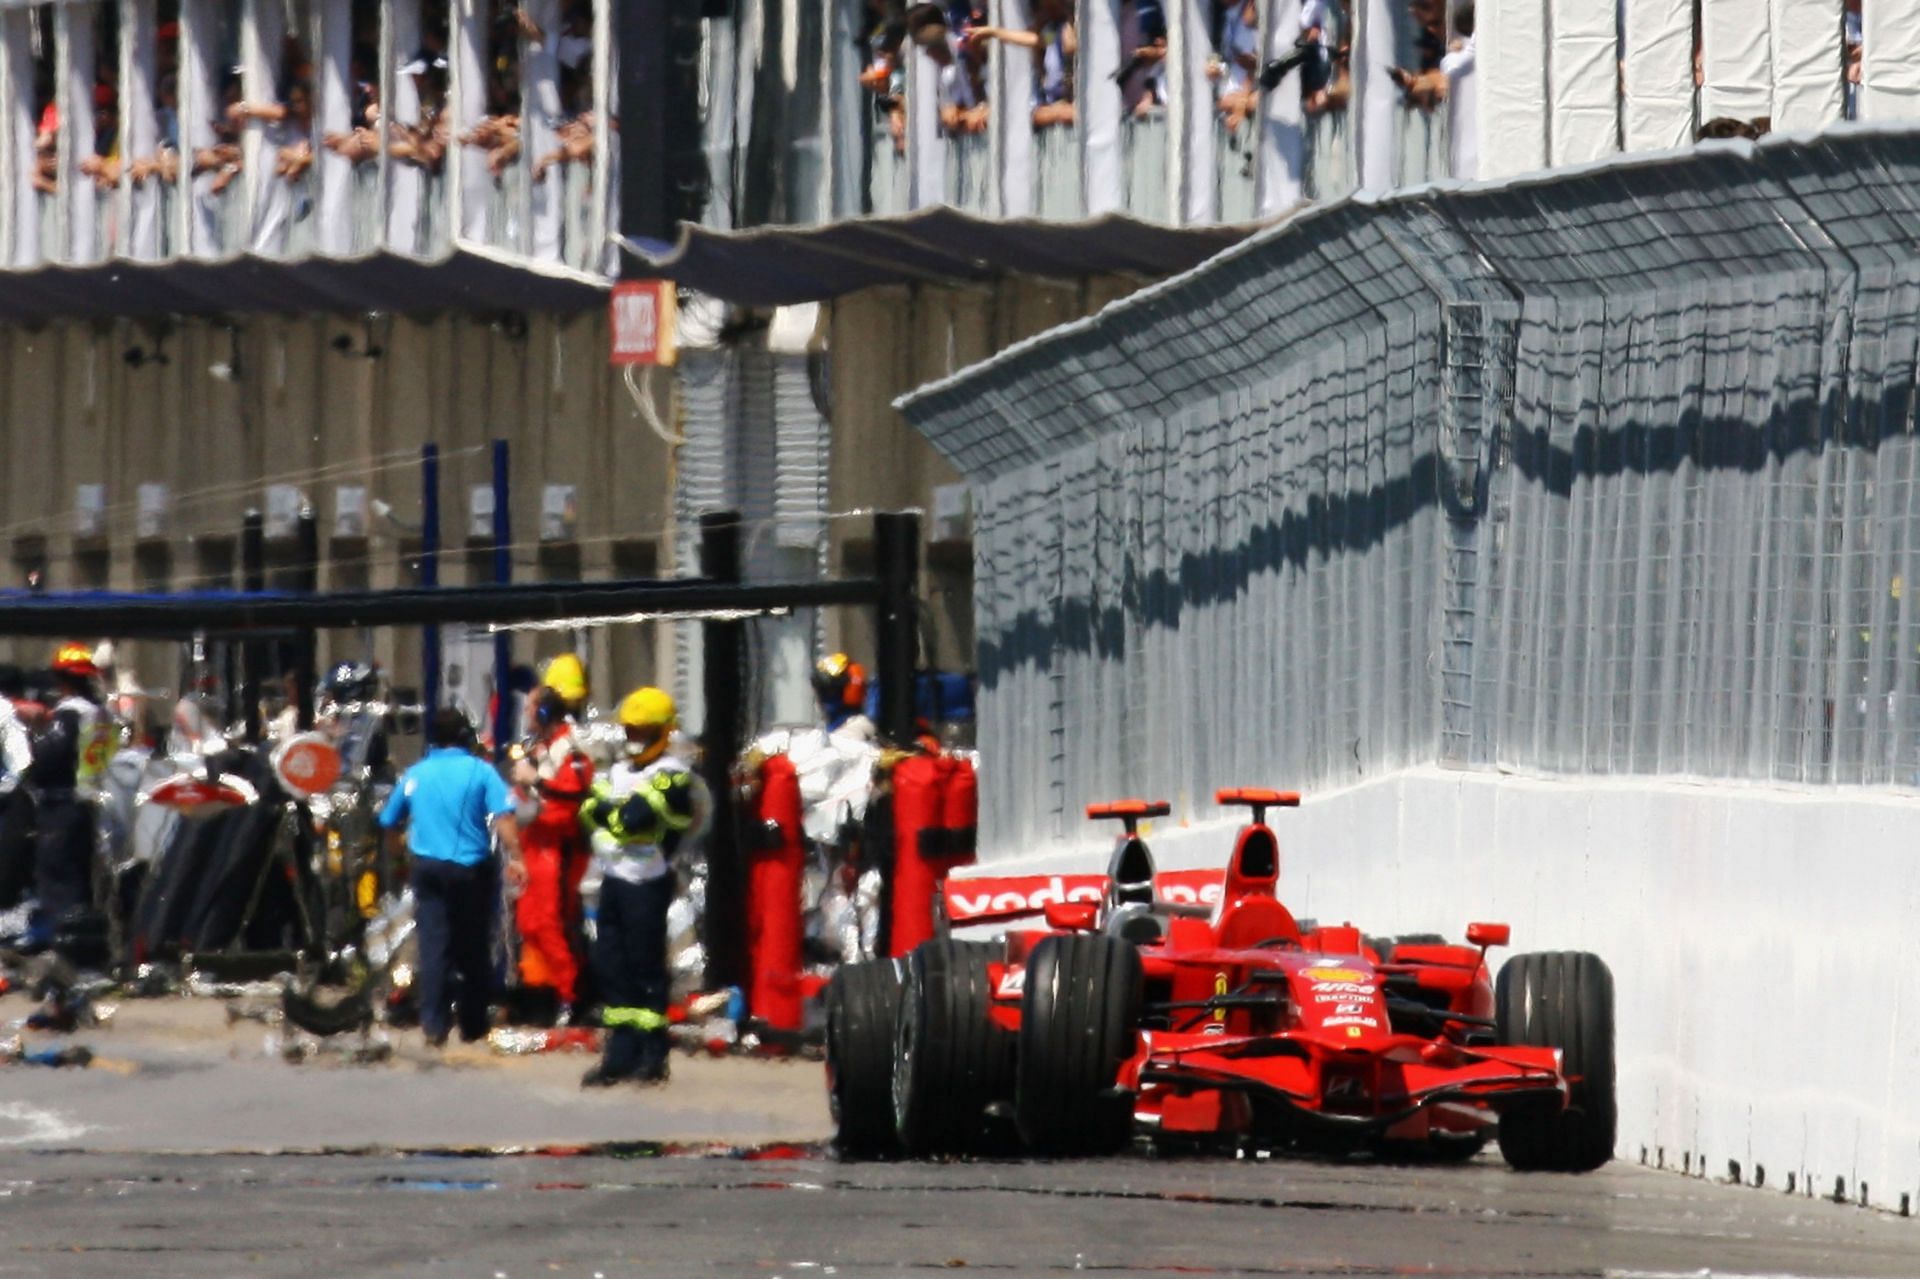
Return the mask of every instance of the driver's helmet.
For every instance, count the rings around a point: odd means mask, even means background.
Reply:
[[[358,661],[343,661],[332,667],[321,682],[320,692],[324,698],[336,704],[371,701],[377,693],[377,673],[369,663]]]

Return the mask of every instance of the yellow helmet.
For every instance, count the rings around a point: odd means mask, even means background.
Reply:
[[[618,720],[623,727],[636,728],[653,727],[670,729],[677,724],[677,709],[673,698],[667,693],[655,687],[647,686],[634,690],[623,699],[618,710]]]
[[[543,675],[542,684],[566,702],[577,702],[585,699],[588,693],[588,684],[584,668],[578,657],[571,653],[563,653],[550,661]]]
[[[52,669],[57,672],[80,678],[96,678],[101,674],[94,660],[94,650],[88,646],[74,641],[58,646],[53,659]]]

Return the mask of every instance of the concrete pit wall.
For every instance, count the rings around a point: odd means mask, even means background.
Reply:
[[[1615,974],[1621,1116],[1618,1157],[1697,1175],[1740,1181],[1898,1210],[1920,1201],[1920,936],[1920,801],[1867,792],[1672,782],[1526,779],[1423,767],[1318,796],[1271,818],[1283,845],[1282,896],[1298,917],[1355,924],[1374,935],[1436,930],[1458,940],[1470,920],[1510,922],[1512,951],[1575,949],[1601,954]],[[1162,867],[1221,865],[1230,847],[1231,823],[1153,830],[1150,840]],[[991,862],[991,874],[1096,869],[1105,861],[1104,833],[1090,824],[1080,845]]]

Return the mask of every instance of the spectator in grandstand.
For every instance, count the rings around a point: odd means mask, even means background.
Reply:
[[[82,173],[92,178],[98,191],[107,192],[117,187],[121,173],[122,163],[120,151],[119,118],[117,95],[112,83],[95,83],[93,91],[94,107],[94,148],[92,154],[82,158],[78,167]]]
[[[1441,65],[1448,50],[1446,31],[1446,13],[1444,0],[1411,0],[1409,7],[1416,25],[1415,64],[1412,68],[1393,66],[1388,72],[1402,91],[1404,105],[1429,112],[1446,100],[1449,80]]]
[[[1344,96],[1335,103],[1336,79],[1336,12],[1333,0],[1303,0],[1300,16],[1301,42],[1307,46],[1307,55],[1301,65],[1301,86],[1303,110],[1310,115],[1319,114],[1344,104]]]
[[[1843,28],[1845,51],[1844,94],[1844,117],[1848,119],[1858,118],[1858,93],[1862,75],[1863,28],[1862,17],[1862,0],[1845,0],[1843,12]]]
[[[1217,85],[1216,107],[1230,132],[1236,132],[1255,111],[1258,95],[1256,76],[1260,63],[1259,0],[1242,0],[1227,11],[1221,38],[1220,53],[1208,62],[1208,75]]]
[[[322,136],[322,145],[356,165],[364,164],[378,157],[380,140],[376,131],[381,115],[378,85],[368,72],[378,63],[372,48],[356,42],[350,59],[349,76],[353,86],[354,102],[352,115],[353,127],[344,132],[330,131]]]
[[[443,52],[424,46],[399,71],[413,80],[419,104],[418,119],[412,123],[395,122],[390,125],[388,152],[392,157],[430,172],[438,172],[444,159],[448,138],[449,123],[445,109],[448,62]]]
[[[974,28],[967,39],[970,47],[981,48],[989,39],[1031,50],[1035,61],[1034,87],[1031,123],[1035,131],[1074,123],[1076,116],[1074,97],[1074,75],[1078,44],[1071,0],[1034,0],[1032,26],[1026,30],[982,25]]]
[[[1166,91],[1164,67],[1168,46],[1165,14],[1160,0],[1124,0],[1120,21],[1122,67],[1115,77],[1122,87],[1122,104],[1124,113],[1136,116],[1147,115],[1166,104]]]
[[[859,77],[860,85],[871,95],[876,113],[885,116],[888,130],[896,152],[903,152],[905,144],[905,61],[902,53],[906,32],[905,22],[890,12],[886,0],[869,0],[868,12],[871,25],[864,42],[866,60]]]
[[[954,34],[940,5],[928,2],[914,5],[906,14],[907,37],[938,67],[939,117],[943,130],[950,135],[982,134],[987,129],[988,111],[984,86],[979,78],[981,44]]]

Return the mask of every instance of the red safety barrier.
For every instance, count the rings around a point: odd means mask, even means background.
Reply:
[[[971,764],[946,755],[914,755],[893,766],[893,794],[894,857],[890,915],[889,952],[896,957],[910,953],[919,943],[933,936],[935,898],[942,880],[954,869],[975,861],[978,804],[977,781]]]
[[[804,859],[801,798],[795,766],[784,755],[774,755],[761,764],[758,792],[752,803],[753,828],[757,834],[748,853],[747,898],[747,999],[749,1016],[776,1030],[798,1032],[803,1028],[804,998],[802,975],[803,926],[801,908]]]

